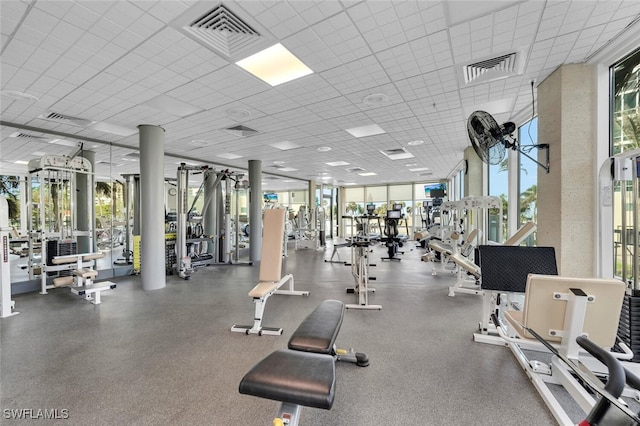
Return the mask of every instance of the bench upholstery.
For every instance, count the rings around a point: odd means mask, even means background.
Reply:
[[[279,350],[272,353],[257,364],[244,376],[240,383],[239,388],[240,393],[293,404],[324,409],[331,409],[335,395],[335,366],[333,357],[319,354],[287,350]]]
[[[293,334],[288,343],[288,348],[297,351],[311,352],[325,354],[332,354],[334,344],[341,326],[344,314],[344,306],[343,302],[336,300],[325,300],[310,314],[306,317],[297,329]]]

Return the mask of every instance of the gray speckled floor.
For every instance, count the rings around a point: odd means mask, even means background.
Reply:
[[[69,425],[270,425],[279,403],[239,394],[238,385],[244,374],[257,362],[276,349],[284,348],[295,327],[323,300],[333,298],[352,304],[356,296],[345,293],[345,288],[354,284],[349,267],[322,262],[331,255],[330,247],[325,251],[291,250],[283,270],[294,274],[297,289],[311,290],[310,297],[274,296],[268,301],[263,325],[284,327],[283,336],[247,336],[229,331],[232,324],[251,324],[254,306],[247,293],[256,283],[259,267],[233,266],[208,267],[198,270],[189,282],[169,275],[165,289],[148,292],[142,291],[139,277],[114,278],[119,288],[103,294],[103,303],[95,307],[64,289],[52,290],[49,295],[29,294],[14,296],[20,315],[1,320],[1,424],[43,424],[42,420],[6,420],[4,409],[47,409],[68,410],[68,419],[45,422]],[[352,348],[368,354],[372,364],[364,369],[348,363],[336,364],[337,398],[331,411],[303,408],[301,426],[355,425],[535,425],[556,424],[508,348],[473,343],[472,334],[478,324],[481,298],[470,295],[447,296],[447,288],[456,278],[449,275],[431,276],[431,265],[419,262],[420,250],[407,251],[401,262],[380,262],[371,270],[376,290],[369,302],[384,305],[381,311],[347,310],[337,342],[340,347]],[[376,247],[374,259],[385,254],[384,247]],[[343,260],[349,257],[348,249],[341,249]]]

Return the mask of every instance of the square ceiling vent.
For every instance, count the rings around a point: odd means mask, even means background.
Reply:
[[[267,46],[271,37],[265,37],[266,30],[262,27],[249,16],[243,16],[231,10],[230,6],[220,3],[211,9],[208,2],[196,3],[196,4],[170,23],[170,26],[202,45],[227,58],[234,60],[260,50]]]
[[[247,127],[242,125],[236,125],[238,126],[234,126],[223,129],[225,131],[235,136],[244,137],[252,136],[259,133],[258,131]]]
[[[398,149],[393,149],[381,151],[380,152],[390,159],[393,160],[398,160],[405,159],[414,158],[414,155],[407,151],[403,148],[396,148]]]
[[[461,82],[465,85],[469,85],[506,78],[513,76],[520,75],[524,72],[526,54],[524,49],[508,52],[503,54],[472,61],[465,64],[458,65],[456,69]]]
[[[360,167],[352,167],[350,168],[345,169],[347,172],[354,173],[364,172],[366,170]]]

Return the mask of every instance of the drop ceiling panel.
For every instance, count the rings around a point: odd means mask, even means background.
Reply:
[[[36,1],[29,10],[26,2],[0,2],[3,46],[0,75],[3,90],[23,91],[41,99],[37,102],[1,101],[2,119],[68,133],[137,147],[137,135],[125,137],[37,118],[46,110],[132,128],[141,123],[156,123],[166,128],[165,152],[244,168],[248,158],[262,159],[270,170],[274,161],[285,161],[285,166],[298,169],[284,173],[300,178],[331,172],[332,182],[379,182],[424,180],[404,163],[431,168],[436,179],[444,176],[459,162],[469,142],[464,128],[469,107],[509,99],[509,106],[498,116],[505,119],[531,109],[530,80],[541,81],[563,62],[579,62],[617,34],[640,13],[639,2],[548,2],[530,1],[508,2],[325,2],[224,1],[225,6],[257,25],[264,35],[264,44],[280,41],[315,72],[302,79],[273,88],[238,68],[232,61],[202,46],[173,27],[174,19],[211,7],[208,3],[185,1],[130,2]],[[457,81],[456,66],[518,49],[530,54],[523,74],[466,88]],[[0,130],[1,170],[15,169],[14,160],[51,148],[51,144],[11,141],[6,125]],[[164,111],[144,104],[161,95],[202,110],[185,118],[170,108]],[[99,166],[99,174],[137,171],[138,164],[121,158],[132,150],[118,149],[112,154],[117,167]],[[343,129],[372,124],[379,124],[387,133],[358,140]],[[378,151],[404,147],[416,157],[400,164],[385,157]],[[260,131],[257,135],[238,138],[222,129],[240,124]],[[379,172],[375,177],[361,177],[345,170],[353,166]],[[284,152],[269,145],[289,141],[302,147]],[[365,95],[383,94],[389,98],[381,103],[364,103]],[[165,169],[174,177],[177,159],[169,159]],[[224,152],[243,156],[229,161],[217,156]],[[97,157],[108,156],[108,146],[96,148]],[[325,162],[346,161],[350,166],[330,167]],[[407,146],[409,140],[425,140],[423,145]],[[317,152],[317,147],[330,147],[329,152]]]

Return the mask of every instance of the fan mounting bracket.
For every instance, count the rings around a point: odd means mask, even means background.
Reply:
[[[522,147],[514,144],[513,148],[518,150],[521,154],[525,156],[534,162],[545,170],[547,174],[550,172],[550,163],[549,144],[537,144],[535,145],[528,145],[528,147],[535,148],[539,150],[544,148],[545,152],[545,160],[546,160],[544,164],[535,159],[527,153],[523,151]]]

